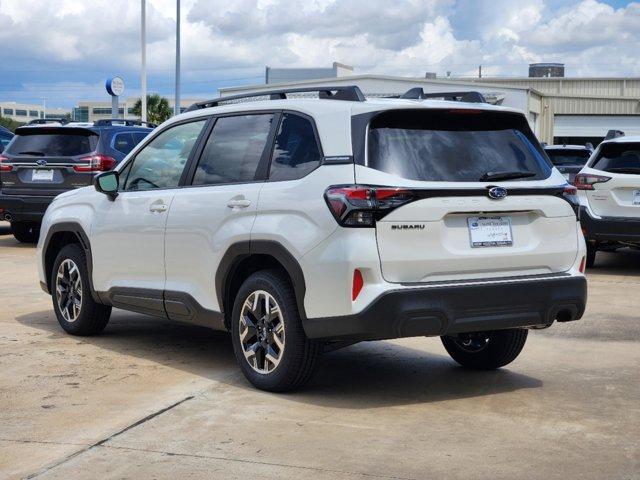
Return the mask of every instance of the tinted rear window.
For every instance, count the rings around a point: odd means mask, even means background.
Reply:
[[[593,168],[614,173],[623,173],[640,174],[640,143],[613,143],[609,144],[603,144],[593,165]]]
[[[590,156],[591,152],[587,150],[554,149],[545,149],[545,150],[551,161],[556,166],[573,166],[571,165],[583,166]]]
[[[524,117],[514,114],[476,111],[434,110],[384,112],[371,121],[368,139],[368,166],[406,179],[428,181],[476,182],[486,173],[509,172],[526,172],[530,176],[517,180],[536,180],[548,178],[551,168],[544,156],[540,145],[531,132]]]
[[[51,157],[58,156],[62,156],[66,157],[86,154],[95,151],[98,140],[98,136],[73,133],[43,133],[39,134],[17,135],[6,153],[13,155],[25,155],[46,156]]]

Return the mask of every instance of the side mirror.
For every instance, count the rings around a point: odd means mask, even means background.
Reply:
[[[119,175],[117,171],[108,171],[97,175],[94,179],[94,186],[97,191],[106,195],[113,201],[117,197],[118,193],[119,179]]]

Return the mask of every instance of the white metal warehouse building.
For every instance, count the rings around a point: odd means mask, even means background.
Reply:
[[[526,113],[532,129],[541,141],[549,143],[599,143],[610,129],[622,130],[628,135],[640,135],[640,78],[572,78],[566,77],[544,78],[496,78],[442,79],[401,77],[369,74],[355,75],[348,74],[325,79],[291,81],[287,82],[225,88],[220,89],[220,96],[257,92],[272,89],[281,89],[310,86],[357,85],[368,96],[384,96],[401,94],[413,87],[421,87],[427,92],[443,92],[475,90],[485,95],[489,102],[519,109]]]

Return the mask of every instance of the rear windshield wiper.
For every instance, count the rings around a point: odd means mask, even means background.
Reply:
[[[17,155],[22,155],[41,156],[45,156],[47,155],[43,152],[37,151],[22,151],[17,153],[19,154]]]
[[[502,180],[516,179],[523,178],[527,178],[535,176],[536,174],[535,172],[525,171],[502,171],[500,172],[487,172],[482,175],[479,179],[479,181]]]
[[[640,174],[640,167],[619,167],[617,168],[610,168],[605,171],[607,171],[613,173],[620,173],[625,174],[623,173],[634,174]]]

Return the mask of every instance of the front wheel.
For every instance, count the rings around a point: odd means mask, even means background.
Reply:
[[[63,247],[57,256],[53,266],[51,278],[51,287],[54,310],[59,323],[66,332],[75,335],[85,336],[96,334],[102,331],[108,323],[111,312],[111,307],[100,304],[94,301],[89,286],[89,274],[84,250],[78,244],[71,244]]]
[[[460,334],[456,336],[441,336],[442,343],[451,357],[462,366],[469,368],[483,370],[497,369],[510,363],[519,355],[525,344],[529,331],[525,329],[506,329],[501,330]]]
[[[321,343],[307,338],[303,329],[293,288],[288,278],[277,270],[265,270],[253,274],[242,284],[235,299],[232,317],[232,339],[235,356],[244,376],[256,387],[263,390],[277,392],[289,391],[300,387],[309,381],[316,370],[321,349]]]
[[[39,238],[40,230],[40,225],[36,223],[30,222],[11,222],[11,227],[13,235],[19,242],[24,243],[37,243]]]

